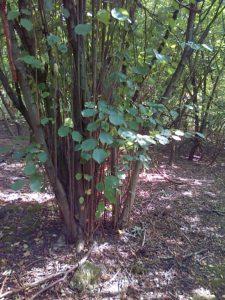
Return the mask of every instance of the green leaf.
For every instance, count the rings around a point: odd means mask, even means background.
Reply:
[[[194,50],[196,50],[196,51],[200,49],[200,45],[197,44],[193,42],[189,41],[186,43],[185,44]]]
[[[83,204],[85,200],[84,197],[80,197],[79,199],[79,203],[82,205]]]
[[[40,192],[43,184],[42,179],[43,178],[39,175],[34,175],[30,177],[29,184],[30,188],[32,192]]]
[[[85,161],[89,161],[87,160],[91,159],[91,155],[89,153],[85,152],[81,152],[81,158],[85,160]]]
[[[58,45],[58,50],[62,53],[64,54],[68,52],[68,48],[66,44],[62,44]]]
[[[61,137],[65,137],[69,134],[70,130],[70,128],[66,126],[61,126],[58,130],[58,135]]]
[[[106,25],[108,25],[110,21],[110,12],[104,9],[102,9],[98,11],[97,14],[97,18],[98,20]]]
[[[156,138],[160,144],[165,145],[169,143],[169,140],[165,137],[161,135],[157,134],[156,137]]]
[[[121,125],[125,123],[124,119],[121,113],[114,112],[110,112],[109,118],[110,122],[114,125],[118,125],[117,126]]]
[[[31,11],[25,8],[20,10],[22,11],[21,12],[26,15],[29,16],[31,15]]]
[[[47,12],[51,11],[53,8],[53,1],[51,0],[44,0],[44,10]]]
[[[108,155],[106,151],[103,149],[98,148],[93,151],[93,155],[92,156],[94,160],[100,164],[106,159]]]
[[[10,11],[9,11],[7,15],[7,19],[12,21],[16,19],[20,14],[20,12],[16,10],[12,10]]]
[[[75,176],[76,180],[78,180],[78,181],[82,179],[82,174],[81,173],[77,173]]]
[[[70,16],[69,10],[65,8],[63,8],[62,12],[64,17],[67,18]]]
[[[84,106],[87,108],[93,108],[91,109],[95,108],[96,104],[94,102],[88,101],[84,103]]]
[[[104,212],[105,208],[105,206],[104,202],[99,202],[97,207],[97,211],[101,212],[100,213]]]
[[[203,139],[205,139],[205,135],[202,133],[198,132],[194,133],[199,137]]]
[[[176,130],[175,133],[175,135],[180,136],[184,136],[184,132],[180,130]]]
[[[137,134],[137,141],[140,146],[145,148],[152,144],[156,144],[155,140],[154,139],[147,135],[143,135]]]
[[[72,139],[77,142],[80,143],[81,142],[83,138],[81,134],[77,131],[73,131],[72,134]]]
[[[25,156],[25,152],[20,150],[16,150],[16,152],[15,150],[12,156],[13,159],[16,160],[20,160]]]
[[[93,177],[93,176],[86,174],[84,174],[84,179],[88,181],[91,181]]]
[[[7,146],[0,146],[0,154],[5,154],[9,153],[12,149],[10,146],[6,145]]]
[[[179,115],[177,111],[172,110],[171,109],[170,114],[173,120],[175,120]]]
[[[75,28],[75,33],[79,35],[86,36],[88,34],[92,31],[92,27],[90,23],[89,25],[88,23],[86,24],[78,24]]]
[[[202,44],[202,47],[206,49],[211,52],[213,52],[213,48],[209,46],[206,44]]]
[[[35,174],[36,172],[36,166],[32,163],[27,163],[25,167],[24,166],[24,171],[25,175],[29,176]]]
[[[20,60],[34,68],[39,69],[43,68],[42,67],[42,63],[37,59],[33,56],[30,55],[26,55],[19,58],[19,60]]]
[[[48,160],[48,156],[46,152],[42,152],[37,155],[40,162],[44,163]]]
[[[122,83],[127,81],[127,77],[126,74],[125,74],[121,72],[114,72],[112,73],[111,73],[109,77],[110,81],[114,81]]]
[[[72,119],[70,118],[65,118],[64,125],[65,126],[72,128],[74,127],[74,124]]]
[[[109,122],[105,121],[101,123],[101,126],[104,131],[108,132],[110,130],[110,126]],[[101,114],[100,112],[99,116]]]
[[[129,14],[127,10],[123,8],[115,8],[111,10],[111,13],[112,17],[120,21],[127,21],[131,22],[129,18]]]
[[[105,133],[107,132],[102,131],[99,136],[99,138],[102,144],[106,144],[108,145],[112,144],[114,140],[111,134],[109,133]]]
[[[21,189],[22,189],[25,183],[24,180],[19,180],[15,181],[11,186],[11,189],[15,190],[13,191],[17,191]]]
[[[92,117],[96,115],[97,114],[97,110],[95,109],[86,109],[82,111],[82,116],[85,117]]]
[[[23,18],[21,18],[20,22],[21,26],[25,28],[27,31],[31,31],[33,27],[32,22],[30,20]]]
[[[107,199],[112,203],[115,203],[116,199],[116,190],[119,185],[119,179],[115,176],[107,176],[105,180],[105,187],[104,194]]]
[[[172,139],[178,141],[182,140],[181,139],[181,137],[176,135],[172,135]]]
[[[166,137],[171,137],[172,134],[170,130],[166,129],[162,129],[161,132],[162,135]]]
[[[122,128],[122,127],[118,130],[118,134],[123,138],[131,141],[135,141],[137,137],[137,134],[134,132],[125,128]]]
[[[26,152],[31,153],[35,153],[35,154],[40,152],[40,148],[39,150],[40,145],[38,144],[33,143],[29,144],[26,148]]]
[[[42,125],[47,125],[51,120],[51,118],[45,117],[46,118],[42,118],[40,122],[41,122]]]
[[[157,60],[165,62],[168,62],[168,58],[166,56],[159,53],[158,52],[157,50],[153,50],[154,53]]]
[[[104,183],[102,182],[100,182],[96,184],[96,187],[97,191],[102,192],[104,189]]]
[[[91,132],[96,131],[100,126],[100,124],[96,122],[92,122],[87,125],[87,130]]]
[[[137,66],[132,68],[132,72],[136,74],[141,75],[143,76],[148,74],[149,70],[150,69],[146,66]]]
[[[92,138],[90,138],[88,139],[83,141],[81,145],[81,147],[82,151],[86,151],[87,152],[93,150],[97,147],[97,143],[96,139]]]
[[[119,185],[119,179],[115,176],[107,176],[105,180],[105,186],[106,188],[110,188],[111,190],[111,188],[116,189]]]
[[[44,92],[41,94],[42,98],[46,98],[51,94],[48,92]]]
[[[50,34],[47,38],[47,40],[48,44],[52,47],[53,46],[59,42],[59,37],[53,34]]]

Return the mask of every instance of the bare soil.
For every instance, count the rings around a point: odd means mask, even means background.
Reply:
[[[168,158],[165,150],[153,154],[159,163],[153,163],[148,170],[143,171],[140,177],[135,205],[129,229],[113,233],[107,226],[103,226],[95,238],[96,244],[88,260],[104,266],[105,271],[100,283],[92,288],[81,292],[71,289],[69,285],[70,275],[63,281],[34,299],[166,299],[192,299],[193,294],[196,289],[215,296],[214,299],[225,299],[225,159],[225,155],[219,157],[213,165],[209,166],[208,160],[190,162],[184,157],[176,158],[173,167],[167,165]],[[19,178],[24,178],[23,169],[23,163],[13,160],[11,155],[1,154],[0,159],[0,300],[2,294],[12,289],[19,288],[61,271],[66,270],[80,260],[83,254],[77,254],[74,246],[65,244],[59,235],[61,223],[53,200],[53,196],[48,189],[43,193],[31,193],[27,185],[20,191],[13,192],[10,187],[13,181]],[[53,281],[49,281],[33,289],[29,289],[4,298],[5,299],[31,299],[38,292]],[[0,146],[10,144],[14,147],[20,147],[22,143],[8,137],[4,130],[0,130]]]

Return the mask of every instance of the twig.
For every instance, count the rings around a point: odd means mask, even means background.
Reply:
[[[8,277],[6,276],[3,281],[2,286],[0,291],[0,295],[1,295],[5,284]]]
[[[141,246],[141,250],[143,248],[145,243],[146,237],[146,231],[144,228],[143,238]]]
[[[185,260],[193,256],[201,254],[207,251],[209,249],[201,249],[201,250],[194,252],[192,252],[182,257],[184,258],[181,259]]]
[[[53,274],[33,283],[25,285],[24,286],[20,288],[14,289],[8,292],[3,293],[5,294],[0,294],[0,299],[2,299],[8,296],[24,291],[35,288],[35,287],[39,286],[48,281],[54,279],[59,276],[64,275],[63,277],[55,281],[49,285],[42,289],[31,298],[32,300],[48,289],[57,284],[57,283],[62,281],[65,280],[68,275],[75,270],[85,263],[88,258],[90,255],[95,245],[96,244],[93,244],[84,257],[72,267],[66,271],[62,271],[55,274]]]

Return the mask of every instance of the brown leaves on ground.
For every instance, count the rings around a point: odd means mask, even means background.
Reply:
[[[136,201],[129,229],[112,234],[106,225],[96,236],[97,245],[94,249],[89,259],[94,263],[104,265],[105,271],[99,285],[79,293],[71,288],[67,282],[58,284],[41,296],[40,299],[179,299],[189,299],[198,289],[210,297],[200,299],[212,299],[214,294],[217,300],[223,297],[225,289],[225,206],[224,197],[225,181],[224,162],[221,158],[212,166],[207,166],[206,162],[189,162],[184,159],[177,159],[173,167],[169,167],[166,162],[167,158],[160,154],[160,163],[156,166],[150,166],[150,170],[143,172],[140,177]],[[76,263],[79,259],[74,246],[62,244],[58,245],[60,226],[60,221],[52,202],[48,200],[51,196],[47,194],[28,195],[29,191],[11,192],[9,188],[12,177],[22,176],[21,170],[14,166],[10,157],[0,164],[1,203],[0,210],[0,264],[1,276],[0,295],[7,290],[33,282],[50,275],[67,269]],[[38,292],[38,288],[34,290],[19,294],[17,299],[29,299],[34,293]]]

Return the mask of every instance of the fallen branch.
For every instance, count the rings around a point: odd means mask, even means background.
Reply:
[[[30,300],[32,299],[33,300],[34,299],[42,293],[54,286],[58,283],[65,280],[68,275],[72,272],[79,268],[80,266],[84,264],[90,255],[95,245],[96,244],[93,244],[84,257],[78,262],[73,266],[67,270],[66,271],[62,271],[51,275],[30,284],[25,285],[19,288],[0,294],[0,299],[2,299],[4,298],[20,292],[29,290],[39,286],[47,282],[60,276],[65,275],[45,287],[35,294]]]

